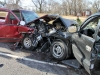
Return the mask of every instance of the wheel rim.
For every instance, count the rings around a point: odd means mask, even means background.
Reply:
[[[58,45],[60,44],[55,44],[53,47],[53,52],[54,56],[58,58],[59,57],[61,57],[64,53],[63,54],[63,50],[62,46]]]
[[[24,41],[24,45],[26,48],[30,48],[31,47],[31,43],[32,43],[30,38],[25,38]]]

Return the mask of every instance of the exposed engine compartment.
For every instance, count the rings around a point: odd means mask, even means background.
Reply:
[[[49,23],[48,19],[47,22],[46,20],[42,21],[44,20],[41,21],[40,19],[35,21],[28,24],[28,27],[33,28],[35,30],[33,36],[32,34],[33,42],[33,46],[36,47],[38,46],[39,48],[39,44],[42,48],[43,44],[44,46],[46,42],[49,42],[49,44],[53,42],[50,40],[54,40],[50,37],[54,34],[57,34],[59,38],[60,37],[67,38],[68,36],[66,35],[70,35],[66,33],[68,33],[68,30],[67,30],[69,26],[70,26],[75,23],[72,22],[74,21],[70,21],[70,20],[59,17],[55,19],[54,18],[52,23]],[[51,18],[50,21],[52,21]],[[43,18],[45,19],[45,17]],[[46,18],[49,19],[47,17]]]
[[[59,34],[64,34],[62,33],[67,31],[66,27],[63,26],[60,22],[58,23],[50,24],[42,21],[38,21],[33,23],[32,22],[29,26],[30,28],[34,28],[35,30],[35,32],[33,36],[34,38],[34,46],[37,47],[37,45],[44,42],[45,41],[47,41],[47,37],[53,34],[58,32]],[[59,32],[60,32],[61,33],[59,33]]]

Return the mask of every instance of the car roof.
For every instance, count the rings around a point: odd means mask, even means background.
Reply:
[[[9,12],[11,10],[4,8],[0,8],[0,11],[8,11]]]
[[[95,16],[100,16],[100,12],[93,14],[88,17],[89,18]]]

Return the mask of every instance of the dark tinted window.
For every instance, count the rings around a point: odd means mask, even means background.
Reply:
[[[17,16],[20,20],[20,13],[18,12],[12,12]],[[10,15],[10,19],[13,19],[11,20],[16,19],[11,13]]]

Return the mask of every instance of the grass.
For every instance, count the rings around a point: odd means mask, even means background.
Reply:
[[[6,17],[8,13],[6,12],[0,12],[0,17]]]
[[[77,16],[72,16],[68,15],[70,16],[59,15],[62,16],[63,18],[75,20],[77,19]],[[82,22],[88,17],[79,17]],[[47,14],[39,13],[37,14],[40,16],[46,15]]]

